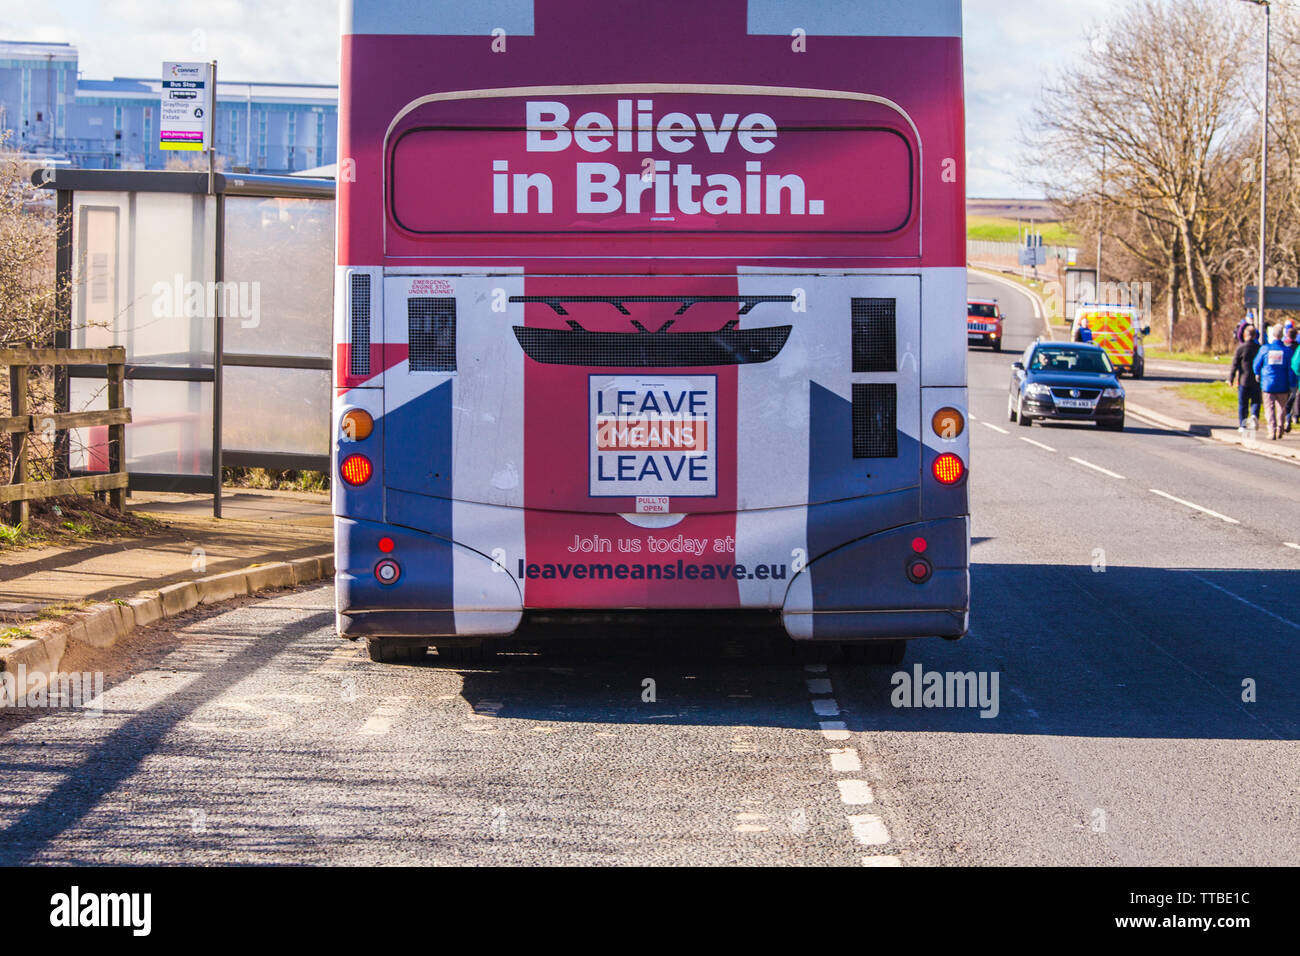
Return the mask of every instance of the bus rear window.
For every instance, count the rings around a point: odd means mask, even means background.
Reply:
[[[712,152],[709,147],[723,142],[719,131],[687,130],[687,115],[678,112],[680,131],[654,142],[648,151],[617,149],[618,131],[597,127],[583,138],[567,130],[549,133],[549,140],[525,129],[411,128],[396,137],[389,156],[390,215],[398,227],[415,234],[498,232],[750,232],[887,234],[903,229],[912,218],[915,184],[915,160],[910,142],[895,130],[882,128],[757,129],[745,140],[731,130],[727,148]],[[709,124],[720,120],[703,113]]]

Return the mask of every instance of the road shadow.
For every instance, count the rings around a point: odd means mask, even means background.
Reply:
[[[1051,565],[977,564],[972,567],[973,600],[971,633],[959,643],[928,639],[910,642],[906,661],[900,666],[851,665],[815,650],[795,654],[780,629],[722,634],[699,628],[650,633],[628,629],[600,639],[573,640],[563,631],[500,643],[498,655],[471,665],[441,662],[433,653],[416,667],[452,667],[464,676],[464,699],[500,719],[809,727],[824,719],[843,720],[849,730],[1062,735],[1104,737],[1300,740],[1300,703],[1295,646],[1300,637],[1299,572],[1243,570],[1063,567]],[[948,698],[948,674],[983,676],[990,694],[996,674],[996,705]],[[928,706],[920,693],[907,688],[933,671],[944,677],[943,706]],[[833,696],[839,715],[814,713],[812,699]],[[811,694],[805,679],[830,679],[831,694]]]

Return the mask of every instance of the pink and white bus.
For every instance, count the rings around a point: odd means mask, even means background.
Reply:
[[[964,163],[960,0],[849,4],[794,0],[664,0],[650,5],[578,0],[344,0],[342,20],[334,435],[337,620],[342,636],[368,639],[374,660],[408,660],[434,645],[447,655],[514,632],[526,616],[674,611],[769,614],[796,641],[839,642],[869,660],[898,662],[906,639],[966,632],[969,590],[966,394]]]

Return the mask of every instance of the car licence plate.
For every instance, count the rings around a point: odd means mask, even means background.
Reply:
[[[1081,399],[1057,399],[1056,402],[1057,407],[1076,409],[1091,409],[1095,407],[1095,402]]]

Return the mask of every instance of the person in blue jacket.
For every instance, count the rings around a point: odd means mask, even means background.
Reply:
[[[1283,433],[1286,405],[1291,389],[1297,385],[1297,374],[1292,367],[1294,347],[1289,349],[1279,340],[1279,329],[1271,326],[1268,331],[1268,343],[1257,354],[1253,367],[1260,384],[1263,395],[1267,426],[1272,440],[1280,439]]]

